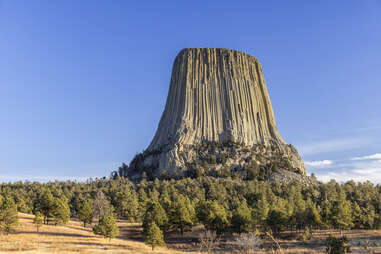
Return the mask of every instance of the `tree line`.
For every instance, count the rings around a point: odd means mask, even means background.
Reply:
[[[35,214],[35,222],[37,229],[44,224],[65,224],[71,218],[76,218],[82,221],[85,227],[92,224],[95,233],[111,238],[117,235],[116,219],[122,219],[134,222],[142,222],[146,242],[153,246],[164,244],[165,237],[168,232],[177,231],[182,234],[198,224],[202,224],[205,228],[218,236],[228,233],[244,233],[270,230],[275,236],[286,230],[312,232],[317,229],[333,229],[337,230],[354,229],[381,229],[381,186],[369,182],[357,183],[351,181],[341,184],[334,181],[314,185],[304,186],[299,183],[285,184],[254,180],[245,181],[241,179],[206,177],[148,181],[144,179],[138,183],[133,183],[124,177],[115,176],[110,178],[90,179],[86,182],[58,181],[46,183],[27,182],[4,183],[0,184],[0,230],[11,231],[17,222],[17,211]]]

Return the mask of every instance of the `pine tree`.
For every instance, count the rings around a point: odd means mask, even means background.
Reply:
[[[65,224],[69,221],[70,217],[70,209],[66,201],[62,199],[58,198],[54,198],[53,201],[52,216],[54,220],[56,226],[58,223],[59,225],[64,224]]]
[[[266,220],[266,226],[270,228],[274,234],[278,234],[280,231],[284,229],[287,223],[287,217],[285,212],[281,210],[276,209],[270,211]]]
[[[8,233],[14,230],[18,224],[18,218],[17,207],[15,204],[13,199],[9,197],[5,197],[5,198],[2,202],[0,208],[0,230],[2,230]]]
[[[331,215],[331,220],[333,224],[336,228],[340,229],[341,235],[343,229],[348,229],[352,227],[353,226],[351,210],[351,206],[350,201],[346,200],[346,196],[344,192],[343,191],[339,194],[339,198],[338,200],[333,202],[332,210]]]
[[[376,217],[374,207],[371,205],[370,205],[367,207],[362,209],[364,214],[365,214],[364,223],[364,228],[369,229],[373,228],[375,219]]]
[[[149,225],[153,222],[163,230],[167,230],[168,228],[168,218],[166,212],[160,204],[154,202],[149,204],[143,218],[143,223],[142,225],[144,232],[147,230]]]
[[[102,217],[98,225],[97,225],[93,228],[93,232],[96,234],[104,236],[105,238],[109,238],[109,240],[119,235],[119,232],[114,215],[110,212]]]
[[[84,227],[86,227],[86,224],[90,224],[92,223],[93,215],[93,211],[89,201],[87,200],[86,200],[79,206],[78,215],[79,219],[84,223]]]
[[[300,185],[296,185],[291,187],[292,193],[292,199],[294,207],[294,215],[293,213],[294,220],[296,224],[295,226],[299,229],[303,229],[305,227],[306,221],[305,215],[306,203],[302,195],[301,187]]]
[[[203,201],[198,204],[197,209],[197,216],[200,222],[204,225],[206,229],[211,230],[216,232],[219,237],[224,231],[225,231],[228,226],[229,222],[227,218],[226,209],[215,200],[213,201]]]
[[[236,232],[240,234],[243,233],[247,233],[252,231],[252,222],[251,211],[249,207],[247,205],[246,200],[245,200],[241,202],[237,208],[233,213],[233,215],[231,221],[233,232]]]
[[[128,166],[124,163],[122,163],[122,166],[118,168],[118,175],[121,177],[127,177],[128,173]]]
[[[169,224],[174,226],[175,228],[180,229],[181,235],[183,235],[184,230],[188,227],[192,227],[194,223],[196,215],[195,214],[195,210],[190,201],[188,197],[184,197],[183,195],[178,195],[175,200],[170,207],[170,209]]]
[[[49,224],[49,219],[52,215],[52,212],[54,203],[54,199],[52,194],[49,188],[46,188],[42,193],[39,199],[38,198],[37,210],[41,211],[44,217],[44,224]]]
[[[270,208],[269,204],[264,193],[261,193],[260,198],[252,212],[252,216],[253,220],[256,225],[263,225],[265,222],[267,218]]]
[[[139,188],[138,191],[138,203],[139,201],[138,214],[142,219],[148,207],[152,202],[151,203],[148,197],[147,198],[147,194],[144,189],[145,188]]]
[[[17,193],[16,192],[13,196],[15,203],[16,205],[17,203],[17,208],[19,212],[26,213],[30,212],[29,211],[29,208],[28,208],[24,199],[24,197],[23,197]]]
[[[84,199],[83,194],[83,193],[79,191],[75,191],[75,192],[72,197],[70,201],[70,205],[71,211],[72,214],[76,214],[78,217],[78,213],[80,206],[81,206]]]
[[[133,222],[138,219],[139,215],[139,204],[137,195],[135,191],[131,186],[127,185],[123,190],[117,193],[116,199],[117,203],[116,210],[119,216]]]
[[[307,201],[307,206],[305,212],[305,220],[307,225],[311,227],[319,227],[323,224],[322,223],[321,217],[315,205],[310,198]]]
[[[326,227],[330,227],[332,223],[331,222],[331,218],[332,218],[331,214],[332,210],[332,204],[328,200],[324,200],[321,205],[320,211],[320,215],[322,220],[323,225]]]
[[[364,228],[365,215],[364,214],[361,208],[358,204],[357,202],[353,202],[352,205],[352,213],[353,223],[355,228],[360,229]]]
[[[34,218],[33,222],[36,226],[37,233],[38,231],[39,233],[39,228],[42,226],[43,222],[43,215],[38,211],[37,211]]]
[[[156,246],[161,246],[165,245],[164,239],[163,238],[163,234],[159,227],[158,227],[154,221],[152,221],[147,225],[147,229],[144,235],[144,240],[146,244],[151,246],[153,251]]]

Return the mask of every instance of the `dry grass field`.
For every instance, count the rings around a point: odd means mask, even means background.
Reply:
[[[34,215],[19,213],[19,226],[17,232],[6,235],[0,235],[0,253],[26,253],[30,254],[39,253],[113,253],[153,253],[150,247],[138,241],[132,240],[127,240],[127,233],[132,233],[123,231],[127,228],[127,223],[119,223],[119,227],[121,231],[121,236],[110,241],[100,236],[94,235],[91,228],[83,228],[82,223],[75,221],[70,221],[67,225],[63,226],[43,225],[38,234],[33,223]],[[181,252],[164,248],[155,248],[154,253],[167,253],[176,254]]]
[[[17,232],[6,235],[4,234],[0,235],[0,253],[80,253],[149,253],[167,253],[172,254],[189,252],[198,253],[199,248],[195,244],[188,243],[200,233],[201,229],[197,228],[191,233],[186,233],[184,237],[180,237],[176,234],[170,235],[168,239],[168,248],[157,248],[152,252],[151,248],[142,243],[141,238],[141,228],[139,224],[133,224],[121,221],[118,222],[121,235],[117,238],[110,241],[102,237],[93,234],[91,227],[84,228],[81,222],[75,221],[70,221],[67,225],[63,226],[44,225],[40,228],[40,232],[37,233],[33,221],[34,215],[19,213],[20,220]],[[345,232],[350,240],[352,253],[381,253],[381,235],[381,231],[373,230],[353,230]],[[297,240],[279,240],[284,252],[275,252],[280,253],[296,254],[301,253],[325,253],[325,239],[330,232],[328,231],[315,232],[312,239],[304,243]],[[215,253],[240,253],[233,247],[234,243],[229,239],[225,239]],[[276,253],[269,250],[272,242],[268,239],[263,242],[266,249],[255,253]],[[363,247],[368,240],[370,248],[367,250]],[[336,236],[340,235],[337,231]]]

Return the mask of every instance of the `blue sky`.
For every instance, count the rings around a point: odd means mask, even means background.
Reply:
[[[123,162],[129,162],[135,154],[146,148],[153,136],[164,107],[169,85],[172,63],[179,50],[188,47],[220,47],[241,50],[258,58],[262,64],[279,130],[286,141],[295,145],[306,162],[308,173],[314,172],[321,180],[336,179],[341,182],[350,179],[381,182],[381,45],[381,0],[293,1],[108,1],[74,0],[56,1],[0,0],[0,181],[72,179],[83,180],[90,177],[107,176]]]

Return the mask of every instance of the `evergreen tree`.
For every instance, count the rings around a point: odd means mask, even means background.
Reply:
[[[86,227],[86,224],[90,224],[92,223],[93,215],[93,211],[89,201],[87,200],[86,200],[79,206],[78,215],[79,219],[84,223],[84,227]]]
[[[144,190],[144,188],[139,188],[138,191],[139,209],[138,207],[139,215],[142,219],[148,207],[152,202],[151,203],[148,197],[147,198],[147,194]]]
[[[75,215],[74,214],[78,216],[78,212],[80,207],[81,206],[84,199],[83,194],[83,193],[79,191],[75,191],[70,201],[70,204],[71,214]]]
[[[169,224],[173,226],[178,229],[180,229],[181,234],[182,236],[185,229],[185,228],[192,227],[194,223],[196,215],[195,214],[195,210],[190,201],[188,197],[184,197],[183,195],[178,195],[175,200],[170,207],[170,209]]]
[[[144,232],[147,230],[149,225],[153,222],[163,230],[166,231],[168,228],[168,218],[166,213],[162,206],[158,203],[153,202],[149,204],[143,218],[143,224],[142,224]]]
[[[339,184],[334,181],[308,186],[302,186],[298,184],[278,184],[259,181],[255,179],[251,181],[241,181],[246,176],[238,171],[233,174],[237,179],[226,178],[202,177],[196,179],[186,178],[176,180],[144,180],[139,183],[133,184],[127,179],[122,177],[91,179],[85,183],[78,183],[69,181],[63,182],[57,181],[53,183],[6,183],[0,184],[0,197],[5,203],[5,196],[13,199],[19,211],[24,212],[41,212],[44,223],[51,223],[52,219],[59,221],[66,220],[60,216],[62,210],[67,210],[64,205],[57,205],[57,198],[67,205],[66,197],[70,202],[71,214],[81,217],[79,210],[85,205],[82,200],[87,200],[93,205],[95,217],[109,212],[112,208],[109,202],[114,205],[119,218],[131,220],[142,220],[152,201],[161,205],[160,212],[147,212],[146,221],[154,220],[157,225],[165,232],[172,228],[181,231],[189,229],[195,221],[191,221],[192,204],[197,204],[197,216],[206,228],[221,233],[233,228],[236,232],[247,231],[239,225],[249,224],[250,218],[241,214],[247,214],[246,206],[252,213],[253,225],[272,226],[280,230],[289,229],[300,229],[322,227],[344,229],[352,227],[366,229],[381,227],[381,205],[380,186],[369,183],[360,183],[348,182],[344,184]],[[275,225],[271,225],[269,217],[269,210],[280,212],[285,222],[280,224],[277,217]],[[221,148],[228,157],[230,152]],[[246,199],[247,205],[239,203]],[[217,177],[220,173],[211,173]],[[87,208],[83,210],[92,210]]]
[[[119,232],[114,215],[110,212],[102,217],[98,225],[97,225],[93,228],[93,232],[96,234],[104,236],[105,238],[109,238],[109,240],[119,235]]]
[[[15,204],[17,204],[17,210],[20,212],[24,213],[28,213],[30,210],[27,205],[23,197],[17,193],[15,193],[14,198]]]
[[[42,226],[43,222],[43,215],[38,211],[37,211],[34,218],[33,222],[36,226],[37,233],[38,231],[39,233],[39,228]]]
[[[346,236],[339,238],[337,238],[332,235],[330,235],[326,240],[326,253],[329,254],[344,254],[349,253],[351,252],[350,248],[351,246],[349,241]]]
[[[13,199],[9,197],[5,197],[5,198],[2,202],[0,208],[0,230],[4,231],[8,233],[14,230],[18,224],[18,216],[17,207]]]
[[[264,193],[261,193],[259,201],[258,201],[253,210],[252,213],[253,222],[257,225],[264,225],[265,222],[267,218],[270,208],[269,204]]]
[[[301,187],[300,185],[296,185],[291,187],[292,193],[292,200],[294,208],[294,212],[293,214],[295,225],[298,229],[303,229],[305,228],[306,220],[305,215],[306,203],[304,199],[303,199]]]
[[[271,210],[266,220],[266,225],[271,229],[274,234],[278,234],[279,232],[285,228],[287,221],[286,213],[280,210]]]
[[[241,202],[237,208],[233,213],[233,215],[231,221],[233,232],[236,232],[240,234],[243,233],[247,233],[253,231],[252,224],[251,210],[247,205],[246,200],[245,200]]]
[[[52,217],[52,212],[54,204],[54,198],[49,188],[45,188],[40,197],[37,204],[37,210],[39,211],[43,214],[44,218],[44,224],[49,224],[49,218]]]
[[[348,229],[352,227],[353,226],[352,217],[351,205],[349,201],[347,200],[344,192],[339,193],[339,198],[338,200],[333,202],[332,210],[331,215],[331,220],[334,227],[340,229],[341,235],[343,229]]]
[[[374,207],[371,205],[370,205],[367,207],[362,209],[364,214],[365,214],[364,223],[364,228],[369,229],[373,228],[376,216],[375,213]]]
[[[122,163],[122,166],[118,168],[118,175],[121,177],[127,177],[128,173],[128,166],[124,163]]]
[[[332,208],[332,204],[328,200],[324,200],[321,205],[320,211],[320,215],[322,220],[323,227],[324,226],[329,228],[332,224],[331,222],[332,214],[331,216]]]
[[[60,224],[65,224],[69,221],[70,217],[70,209],[66,201],[62,199],[58,198],[54,198],[53,201],[52,216],[54,220],[55,224],[55,225]]]
[[[306,224],[310,227],[320,227],[322,224],[321,216],[320,215],[314,203],[313,203],[311,199],[308,199],[307,202],[307,206],[305,212],[305,218]]]
[[[138,219],[139,215],[139,204],[137,195],[134,189],[128,185],[123,189],[123,190],[117,193],[117,198],[116,196],[117,203],[116,210],[118,214],[121,218],[124,218],[132,222],[133,222]]]
[[[197,208],[197,216],[200,222],[204,225],[206,229],[211,230],[216,232],[218,236],[222,234],[225,231],[229,224],[225,208],[218,203],[218,202],[214,200],[215,201],[204,201],[200,202]]]
[[[365,215],[364,215],[363,211],[360,206],[359,206],[357,202],[353,202],[352,205],[352,213],[353,223],[355,228],[360,229],[364,228]]]
[[[165,244],[162,231],[160,229],[153,220],[147,225],[147,229],[144,234],[144,242],[152,247],[152,249],[153,251],[156,246],[161,246],[165,245]]]

